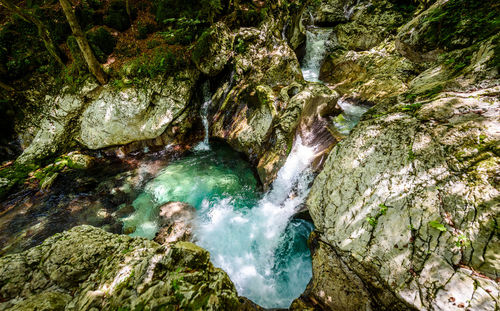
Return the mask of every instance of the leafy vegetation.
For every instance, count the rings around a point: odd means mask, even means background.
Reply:
[[[442,232],[446,232],[447,230],[447,228],[437,220],[433,221],[431,221],[428,223],[430,227],[431,227],[437,230]]]
[[[378,213],[374,216],[370,216],[366,218],[366,220],[372,227],[376,227],[377,223],[378,225],[378,220],[381,216],[386,214],[389,207],[382,203],[380,204],[379,205],[379,209]]]
[[[471,0],[450,0],[432,11],[425,19],[429,26],[424,36],[426,39],[426,48],[431,49],[438,47],[442,47],[446,50],[452,50],[469,46],[490,36],[500,30],[500,7],[496,0],[485,0],[481,1]]]

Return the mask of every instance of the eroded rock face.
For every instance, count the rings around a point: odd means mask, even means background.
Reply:
[[[109,146],[126,144],[130,142],[155,138],[161,135],[170,123],[180,116],[189,104],[198,75],[195,70],[187,70],[175,76],[171,76],[165,82],[157,81],[152,81],[148,88],[131,88],[115,92],[110,86],[101,92],[98,98],[89,105],[87,109],[83,112],[78,140],[87,147],[91,149],[97,149]]]
[[[373,115],[360,123],[350,136],[333,149],[322,172],[315,181],[307,204],[319,234],[319,252],[314,255],[315,276],[309,288],[314,296],[334,310],[342,308],[367,309],[367,300],[372,307],[384,306],[428,310],[454,310],[460,305],[476,310],[492,310],[498,307],[499,288],[497,283],[499,264],[498,218],[500,193],[497,177],[500,162],[498,144],[500,139],[498,114],[500,103],[494,96],[500,89],[496,87],[468,94],[446,93],[414,110],[407,110],[405,105],[398,105],[382,116]],[[344,275],[362,282],[363,286],[354,290],[354,300],[350,301],[351,307],[336,297],[349,295],[349,289],[338,291],[345,280],[320,272],[335,264],[333,270],[346,268]]]
[[[390,40],[386,40],[368,51],[346,51],[328,56],[321,68],[320,75],[320,79],[325,82],[336,85],[336,90],[344,94],[348,94],[350,98],[363,102],[371,103],[371,104],[390,101],[407,90],[408,90],[409,84],[416,75],[418,68],[411,62],[397,53],[394,41]]]
[[[331,54],[323,66],[321,76],[347,98],[375,104],[348,137],[333,148],[321,174],[315,180],[307,205],[317,230],[311,239],[313,254],[313,278],[303,296],[291,306],[297,310],[318,307],[329,310],[465,310],[494,310],[499,308],[498,266],[500,262],[498,244],[499,198],[500,190],[498,181],[500,128],[498,91],[499,85],[497,58],[498,35],[488,26],[483,35],[470,35],[485,19],[478,21],[474,13],[463,12],[472,6],[479,7],[478,11],[491,9],[489,2],[450,1],[432,2],[398,31],[389,23],[384,33],[389,35],[382,41],[363,47],[333,41],[349,50],[338,50]],[[459,15],[469,22],[464,24],[456,23],[452,35],[436,32],[434,37],[428,35],[440,24],[447,24]],[[355,8],[351,23],[356,23],[356,14],[378,14],[377,1],[373,1],[374,9]]]
[[[64,145],[69,144],[77,131],[80,117],[86,106],[85,101],[96,97],[101,88],[97,84],[89,82],[85,85],[75,94],[70,93],[63,89],[61,95],[54,97],[47,96],[46,101],[47,106],[54,107],[47,114],[49,115],[43,119],[33,140],[16,161],[21,164],[25,164],[37,161],[60,152]]]
[[[223,138],[235,149],[245,153],[256,166],[261,180],[265,186],[271,183],[291,148],[305,104],[321,105],[335,107],[338,97],[337,93],[319,84],[304,82],[297,57],[276,29],[277,21],[269,19],[258,28],[241,28],[235,37],[235,45],[240,45],[239,53],[233,59],[234,73],[238,78],[230,81],[220,87],[216,92],[213,98],[215,112],[211,124],[211,134],[216,137]],[[309,111],[314,111],[316,107],[309,107]]]
[[[0,310],[32,310],[36,306],[37,310],[99,310],[173,308],[213,310],[236,310],[240,304],[233,284],[225,273],[211,264],[209,253],[195,245],[187,242],[179,242],[165,247],[149,240],[108,233],[100,229],[88,226],[80,226],[47,239],[43,244],[22,253],[0,257],[0,292],[2,299]]]
[[[205,32],[198,41],[192,56],[193,61],[201,72],[209,76],[214,76],[221,72],[232,56],[233,40],[233,34],[227,26],[222,22],[218,22]]]

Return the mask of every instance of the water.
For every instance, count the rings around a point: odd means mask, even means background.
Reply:
[[[152,238],[158,229],[155,220],[160,205],[169,201],[183,201],[192,204],[198,211],[194,231],[196,243],[210,251],[213,263],[227,272],[240,294],[267,308],[285,308],[303,292],[312,275],[310,252],[306,242],[309,235],[313,228],[312,224],[303,220],[292,218],[307,196],[312,176],[308,169],[315,153],[313,149],[302,145],[298,138],[284,166],[280,170],[271,190],[264,194],[257,192],[257,183],[248,164],[232,151],[220,146],[212,146],[211,151],[197,152],[168,166],[153,180],[146,187],[144,193],[139,196],[134,204],[136,212],[124,220],[126,226],[137,227],[132,236],[143,236]]]
[[[344,100],[340,99],[338,100],[338,104],[342,109],[344,111],[333,119],[333,123],[336,129],[341,133],[345,135],[348,135],[355,125],[359,122],[361,117],[369,108],[365,106],[354,105]]]
[[[208,114],[208,110],[212,102],[209,86],[209,82],[208,81],[203,84],[202,88],[203,96],[204,103],[203,103],[201,108],[200,113],[201,118],[204,129],[204,140],[195,147],[195,150],[206,151],[210,149],[209,138],[209,127]]]
[[[302,65],[302,72],[305,80],[312,82],[320,82],[319,77],[320,69],[321,65],[326,53],[326,43],[333,29],[327,28],[320,28],[310,27],[306,32],[306,53],[303,60]]]

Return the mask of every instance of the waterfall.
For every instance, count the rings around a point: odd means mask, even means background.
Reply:
[[[195,150],[203,151],[210,150],[209,137],[209,129],[208,114],[208,110],[212,102],[210,91],[209,83],[207,80],[202,87],[203,101],[204,101],[200,110],[200,114],[204,128],[204,140],[195,147]]]
[[[302,65],[302,72],[305,80],[313,82],[319,82],[319,76],[321,64],[325,56],[326,52],[326,43],[333,29],[327,28],[310,28],[306,32],[306,53]]]
[[[312,174],[308,169],[314,157],[315,149],[304,145],[298,136],[290,154],[269,191],[250,209],[243,210],[234,208],[234,198],[225,198],[214,204],[204,200],[195,231],[197,244],[209,250],[215,265],[225,270],[237,288],[239,294],[247,297],[266,308],[287,308],[292,300],[301,294],[312,276],[310,256],[308,252],[298,253],[297,236],[301,237],[304,244],[312,228],[311,224],[301,220],[290,220],[308,195]],[[301,246],[307,250],[307,245]]]

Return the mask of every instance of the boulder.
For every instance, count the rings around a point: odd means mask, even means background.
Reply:
[[[498,294],[499,249],[498,232],[500,190],[496,176],[500,162],[498,147],[500,136],[497,130],[500,126],[497,112],[500,107],[500,101],[491,96],[499,93],[497,86],[469,93],[441,93],[432,100],[411,104],[400,103],[381,115],[375,111],[358,124],[350,136],[334,147],[321,173],[314,182],[307,204],[318,234],[313,259],[314,275],[306,293],[330,309],[365,310],[383,308],[434,310],[457,310],[461,308],[476,310],[493,310],[499,307]]]
[[[188,241],[192,240],[192,231],[193,221],[196,215],[196,209],[192,206],[186,203],[180,202],[168,202],[160,207],[159,218],[159,223],[160,229],[154,239],[157,243],[162,244],[170,243],[178,241]]]
[[[399,51],[402,55],[415,62],[435,62],[440,54],[454,50],[469,47],[499,32],[500,28],[494,18],[500,14],[500,9],[496,4],[495,0],[476,1],[464,0],[437,0],[433,5],[423,12],[415,17],[398,31],[396,45]]]
[[[372,104],[394,100],[394,98],[408,90],[410,82],[418,74],[419,68],[398,53],[395,48],[395,44],[393,40],[387,39],[371,49],[367,51],[345,51],[333,54],[326,58],[321,67],[320,74],[320,79],[325,82],[336,85],[335,89],[341,93],[355,100]]]
[[[109,86],[102,91],[97,99],[90,103],[83,113],[81,120],[80,130],[77,138],[82,144],[91,149],[96,149],[116,145],[121,145],[136,141],[156,138],[162,134],[170,123],[180,116],[189,104],[199,74],[196,70],[188,69],[174,76],[168,77],[166,81],[151,81],[147,88],[129,88],[118,91]]]
[[[232,56],[233,35],[228,27],[222,22],[218,22],[204,32],[198,40],[194,48],[192,55],[192,59],[198,69],[205,74],[212,77],[221,72]]]
[[[66,310],[171,309],[236,310],[240,304],[234,286],[226,274],[220,269],[213,267],[208,252],[193,244],[185,242],[177,242],[166,247],[145,239],[112,234],[90,226],[80,226],[49,238],[41,245],[24,252],[0,258],[0,293],[2,297],[1,310],[52,310]]]

